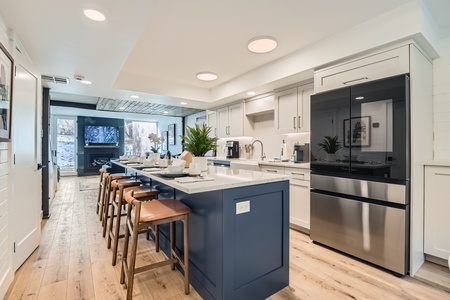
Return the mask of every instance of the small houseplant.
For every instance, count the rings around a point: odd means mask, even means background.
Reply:
[[[209,127],[204,124],[200,126],[196,123],[194,127],[187,126],[185,135],[180,137],[184,140],[184,149],[191,152],[194,156],[192,163],[199,163],[201,166],[201,170],[207,170],[207,160],[204,156],[208,151],[216,149],[216,143],[218,138],[209,136],[211,131],[211,127]],[[204,157],[199,160],[195,157]]]
[[[342,148],[341,144],[342,143],[338,141],[338,136],[332,136],[326,135],[328,136],[325,136],[322,142],[318,144],[319,148],[319,150],[324,150],[327,154],[327,161],[335,161],[336,159],[335,154],[338,150]]]
[[[164,137],[158,137],[157,134],[153,133],[150,133],[148,136],[148,138],[152,144],[151,149],[150,147],[151,152],[155,153],[159,153],[158,152],[160,148],[159,144],[163,143],[165,141]]]

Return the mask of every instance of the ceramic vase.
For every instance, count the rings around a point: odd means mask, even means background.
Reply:
[[[200,170],[203,171],[207,171],[207,157],[192,157],[192,163],[194,163],[198,165]]]

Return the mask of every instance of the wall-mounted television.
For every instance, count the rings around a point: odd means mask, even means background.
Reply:
[[[85,143],[90,144],[117,144],[119,141],[119,131],[117,127],[109,126],[97,126],[87,125],[84,129],[84,133]]]

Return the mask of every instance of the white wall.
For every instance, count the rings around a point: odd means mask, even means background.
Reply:
[[[450,36],[441,40],[441,57],[433,61],[433,91],[434,113],[433,115],[434,119],[434,160],[450,160]]]

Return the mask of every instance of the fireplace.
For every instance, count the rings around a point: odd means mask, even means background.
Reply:
[[[114,147],[101,147],[86,146],[84,149],[84,168],[83,173],[79,172],[79,175],[94,175],[98,174],[99,169],[105,164],[109,162],[111,158],[118,158],[118,154],[119,150],[118,147],[112,146]]]

